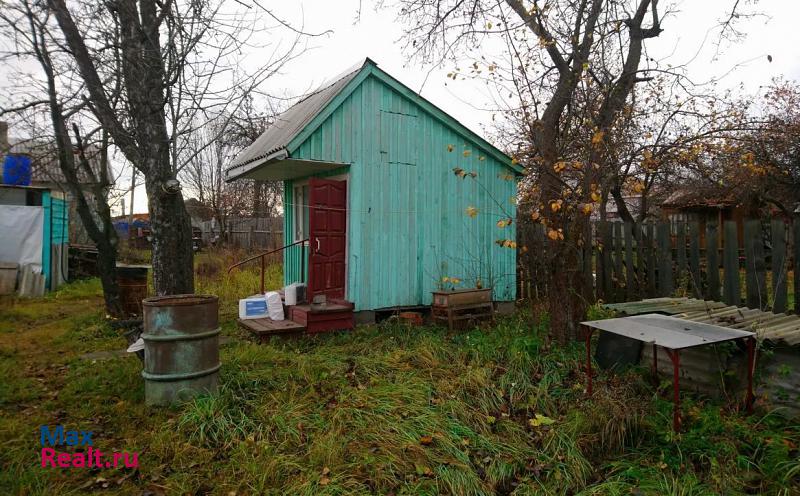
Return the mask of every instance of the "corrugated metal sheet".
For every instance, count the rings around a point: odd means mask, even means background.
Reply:
[[[349,163],[348,270],[347,296],[359,310],[429,304],[438,279],[445,275],[462,279],[466,288],[480,278],[485,286],[493,283],[495,300],[510,301],[515,297],[515,268],[516,250],[497,246],[496,239],[515,239],[515,228],[497,228],[497,220],[515,215],[516,182],[509,179],[510,168],[475,142],[377,77],[371,75],[354,89],[311,135],[291,153],[294,158]],[[286,251],[285,281],[290,282],[299,276],[299,250]],[[452,170],[457,167],[478,173],[477,180],[457,177]],[[291,215],[287,207],[285,234],[287,243],[291,242]],[[472,219],[465,213],[468,207],[478,208],[478,215]],[[286,181],[287,195],[291,195],[292,181]]]
[[[800,316],[788,314],[775,314],[758,310],[731,306],[718,302],[686,298],[657,298],[646,300],[604,305],[604,307],[629,315],[658,312],[698,322],[705,322],[733,328],[755,331],[759,337],[776,346],[768,353],[759,353],[757,360],[758,369],[756,391],[758,402],[787,416],[797,416],[800,412],[800,347],[794,345],[800,343]],[[681,388],[702,392],[713,396],[722,396],[724,392],[728,394],[741,394],[746,382],[746,357],[744,351],[725,349],[713,345],[706,347],[681,351]],[[672,372],[672,364],[665,352],[659,352],[658,368],[663,377],[668,377]],[[652,346],[645,345],[642,351],[641,364],[646,365],[652,364]]]
[[[604,307],[628,315],[636,315],[646,313],[662,313],[693,321],[713,324],[736,329],[748,330],[756,332],[759,338],[778,344],[786,344],[792,346],[800,344],[800,316],[791,314],[777,314],[756,309],[741,307],[729,306],[723,303],[689,298],[656,298],[638,301],[613,304],[605,304]]]
[[[278,116],[273,124],[247,148],[237,156],[228,170],[248,164],[265,157],[276,151],[286,147],[293,138],[298,135],[313,118],[350,82],[367,62],[366,60],[359,64],[307,96]]]

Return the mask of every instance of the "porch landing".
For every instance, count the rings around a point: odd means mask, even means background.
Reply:
[[[238,319],[239,325],[248,330],[262,341],[267,340],[270,336],[283,335],[311,334],[341,330],[350,330],[354,328],[353,311],[354,307],[352,303],[344,301],[330,302],[324,309],[313,309],[307,304],[294,305],[290,306],[284,304],[284,311],[285,319],[281,321],[276,321],[269,318],[253,319]]]

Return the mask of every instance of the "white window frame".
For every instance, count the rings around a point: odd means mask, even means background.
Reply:
[[[308,199],[304,193],[304,187],[307,193],[309,184],[308,180],[304,180],[293,184],[293,224],[292,229],[294,242],[298,242],[307,238],[308,234],[308,226],[305,225],[305,212],[308,208]]]

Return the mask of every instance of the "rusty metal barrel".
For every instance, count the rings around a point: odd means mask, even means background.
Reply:
[[[145,357],[142,375],[145,380],[145,400],[148,405],[163,405],[177,403],[201,394],[213,394],[217,392],[220,366],[219,355],[219,339],[218,300],[217,296],[188,294],[154,297],[143,300],[143,305]]]

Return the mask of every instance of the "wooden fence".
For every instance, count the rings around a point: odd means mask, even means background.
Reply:
[[[262,251],[275,249],[283,246],[283,217],[267,218],[257,218],[239,217],[227,219],[224,233],[215,221],[203,221],[200,225],[203,241],[208,244],[215,242],[239,248],[243,248],[253,251]]]
[[[596,222],[589,226],[587,238],[593,240],[581,247],[579,267],[574,269],[580,271],[593,301],[618,302],[679,294],[720,301],[730,304],[771,310],[779,314],[790,310],[800,313],[797,290],[800,286],[800,221],[789,222],[781,219],[766,220],[746,220],[741,224],[731,221],[725,222],[720,230],[716,223],[707,223],[703,233],[698,222],[670,222],[646,223]],[[546,280],[540,271],[547,270],[539,261],[548,259],[541,255],[548,245],[541,225],[520,226],[518,243],[527,247],[525,255],[520,256],[519,296],[533,298],[546,296],[547,289],[542,282]]]

